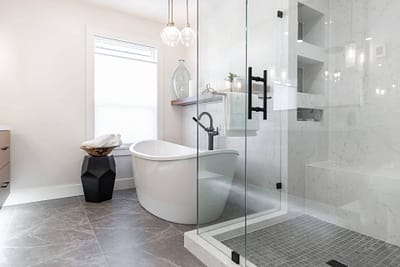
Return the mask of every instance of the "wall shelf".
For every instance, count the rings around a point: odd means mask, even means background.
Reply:
[[[322,119],[323,114],[323,110],[321,109],[303,108],[298,108],[297,111],[297,121],[300,122],[320,122]]]
[[[320,47],[314,45],[303,41],[304,42],[298,42],[297,45],[297,52],[298,56],[302,59],[303,63],[308,64],[324,63],[326,58],[326,55],[324,49]]]
[[[324,95],[307,93],[297,93],[297,107],[300,108],[317,109],[321,109],[327,106],[326,101]]]
[[[324,64],[320,62],[311,60],[303,57],[299,55],[297,59],[298,63],[297,71],[298,92],[302,93],[319,94],[324,94],[325,83],[325,79]]]
[[[172,106],[185,106],[194,105],[198,103],[204,103],[219,102],[223,100],[223,96],[218,96],[212,96],[201,98],[198,101],[196,96],[183,98],[181,99],[172,100],[171,103]]]
[[[304,42],[312,44],[321,47],[325,47],[326,42],[325,37],[325,17],[323,12],[321,12],[306,4],[299,2],[298,5],[298,40],[303,40]]]
[[[298,2],[299,4],[304,6],[308,9],[312,9],[308,11],[312,11],[314,14],[318,15],[318,13],[324,15],[322,14],[327,14],[329,5],[328,6],[328,1],[324,0],[298,0]],[[305,17],[310,17],[310,15],[306,15],[308,16],[302,16]]]

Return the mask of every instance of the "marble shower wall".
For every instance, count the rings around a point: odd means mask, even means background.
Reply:
[[[341,80],[332,83],[329,92],[330,115],[329,144],[329,159],[357,166],[374,166],[376,171],[390,169],[400,171],[400,126],[397,122],[400,114],[400,79],[399,75],[400,67],[400,39],[397,27],[399,22],[400,2],[395,0],[387,0],[383,1],[375,0],[356,0],[352,1],[342,0],[331,0],[331,15],[333,22],[331,29],[330,66],[330,72],[341,71]],[[345,61],[346,47],[348,43],[354,43],[357,48],[357,55],[354,66],[346,67]],[[378,52],[381,48],[383,52],[380,56]]]
[[[307,212],[322,219],[400,246],[400,238],[398,231],[400,224],[399,196],[400,192],[400,126],[398,122],[400,107],[399,73],[400,69],[400,40],[397,27],[399,23],[400,2],[395,0],[352,0],[330,0],[330,16],[329,71],[331,78],[328,93],[329,103],[328,107],[329,123],[328,161],[307,164],[305,186]],[[333,79],[333,73],[340,74],[340,78]]]

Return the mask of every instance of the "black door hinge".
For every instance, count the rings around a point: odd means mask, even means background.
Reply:
[[[240,254],[235,251],[232,251],[231,255],[231,259],[234,263],[239,264],[240,264]]]
[[[282,190],[282,183],[280,182],[278,183],[276,183],[276,189],[280,190],[281,188]]]
[[[278,10],[277,13],[277,17],[279,18],[283,18],[284,14],[284,12],[280,10]]]

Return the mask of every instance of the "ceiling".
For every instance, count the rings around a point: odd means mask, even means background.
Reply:
[[[168,15],[167,11],[168,5],[168,0],[83,0],[90,3],[124,12],[153,20],[158,22],[167,23]],[[186,0],[174,0],[174,18],[175,22],[179,25],[183,25],[185,21],[185,4]],[[188,4],[190,9],[194,9],[193,5]]]

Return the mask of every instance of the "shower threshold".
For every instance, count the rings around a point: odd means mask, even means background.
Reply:
[[[259,267],[268,266],[294,266],[298,267],[313,266],[323,267],[336,266],[366,267],[379,266],[400,266],[400,247],[385,242],[341,227],[321,220],[308,215],[292,215],[280,211],[254,218],[253,221],[248,220],[247,235],[244,235],[244,224],[238,223],[206,231],[201,229],[201,235],[197,235],[197,230],[185,234],[185,245],[192,253],[209,266],[239,266],[231,262],[229,255],[234,251],[246,256],[240,258],[241,266]],[[197,238],[200,243],[196,245],[193,238]],[[202,259],[209,259],[208,263]]]
[[[190,231],[185,233],[184,240],[185,248],[198,258],[205,264],[208,266],[218,266],[237,267],[238,265],[231,260],[232,249],[220,241],[237,238],[241,236],[245,233],[245,228],[248,231],[255,231],[289,219],[287,212],[280,210],[274,209],[252,215],[247,217],[247,224],[245,216],[243,217],[217,224]],[[240,266],[255,267],[257,266],[245,258],[243,252],[240,256]]]

